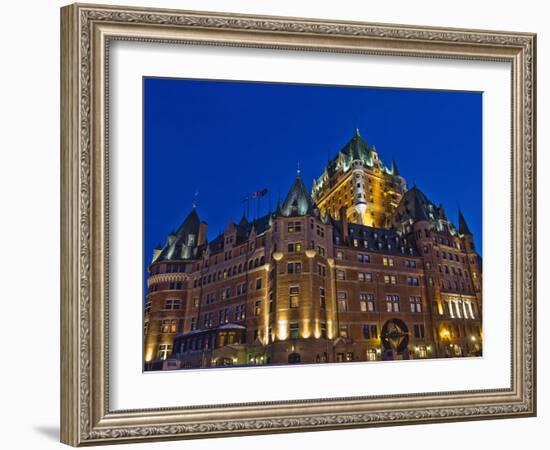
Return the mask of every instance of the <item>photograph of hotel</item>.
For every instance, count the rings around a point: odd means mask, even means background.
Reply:
[[[267,213],[252,217],[245,207],[239,222],[230,220],[224,230],[209,241],[206,220],[217,213],[193,204],[181,225],[168,235],[164,244],[156,247],[146,262],[143,351],[144,370],[194,369],[215,367],[382,361],[455,357],[482,356],[482,264],[467,221],[459,207],[457,224],[450,221],[443,204],[434,204],[422,191],[422,180],[409,184],[398,168],[397,161],[383,162],[383,156],[363,138],[360,130],[350,126],[349,140],[340,150],[336,148],[325,167],[317,167],[318,175],[308,188],[299,167],[293,182]],[[263,197],[268,190],[260,190],[249,197]]]

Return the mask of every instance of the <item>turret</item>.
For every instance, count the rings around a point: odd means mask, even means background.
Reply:
[[[278,204],[277,210],[279,214],[286,217],[295,216],[301,216],[314,214],[315,208],[316,208],[313,199],[306,188],[298,171],[296,178],[283,204],[282,205]]]
[[[459,232],[463,237],[465,248],[467,252],[475,251],[475,246],[472,234],[467,224],[462,212],[459,207],[458,215],[459,227]]]

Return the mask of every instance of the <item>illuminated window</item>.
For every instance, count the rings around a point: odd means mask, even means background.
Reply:
[[[293,222],[295,221],[291,222],[288,222],[288,226],[287,229],[289,233],[300,232],[302,231],[302,222],[300,221]]]
[[[366,353],[368,362],[369,361],[375,361],[377,360],[377,356],[376,351],[375,349],[368,349]]]
[[[400,308],[399,295],[395,295],[389,294],[390,295],[386,295],[386,302],[387,312],[399,312]]]
[[[422,312],[422,306],[421,297],[419,296],[410,296],[409,298],[410,302],[410,306],[411,312],[415,313],[419,313]]]
[[[262,301],[258,300],[255,302],[255,306],[254,311],[255,316],[259,316],[261,313],[261,302]]]
[[[360,310],[363,312],[374,312],[375,310],[375,299],[374,294],[370,293],[360,293],[359,296],[360,306]]]
[[[339,330],[340,332],[340,336],[346,338],[349,336],[349,332],[348,327],[347,325],[341,325]]]
[[[418,347],[417,346],[417,351],[418,357],[423,359],[428,357],[427,352],[426,346],[422,345]]]
[[[358,281],[365,282],[372,282],[372,273],[368,273],[360,272],[358,274]]]
[[[161,344],[159,345],[158,354],[158,359],[163,360],[167,359],[167,357],[171,354],[172,350],[172,345],[166,344]]]
[[[198,308],[199,304],[199,299],[198,297],[194,297],[193,300],[193,306],[196,308]]]
[[[345,357],[345,361],[348,362],[349,362],[353,361],[354,357],[354,356],[353,352],[347,352]]]
[[[339,280],[345,280],[346,278],[346,272],[343,270],[337,270],[336,273],[336,278]]]
[[[392,275],[384,275],[384,283],[387,284],[396,284],[396,276]]]
[[[237,305],[235,309],[235,320],[239,321],[241,320],[245,320],[246,316],[246,305],[244,304],[239,304],[241,305]]]
[[[343,259],[343,252],[341,251],[337,251],[336,254],[336,259]]]
[[[384,266],[388,266],[393,267],[394,265],[394,259],[389,257],[383,257],[383,264]]]
[[[299,243],[289,243],[287,247],[289,253],[300,252],[302,251],[302,244],[298,242]]]
[[[289,289],[289,304],[291,308],[296,308],[299,306],[299,302],[300,290],[299,286],[291,286]]]
[[[176,333],[177,331],[177,327],[178,321],[175,319],[165,319],[161,321],[160,331],[164,334],[172,333]]]
[[[348,310],[347,293],[342,291],[339,291],[337,296],[338,304],[338,311],[341,312],[345,312]]]
[[[230,309],[227,308],[219,310],[219,321],[218,319],[219,324],[224,324],[229,322],[229,310]]]

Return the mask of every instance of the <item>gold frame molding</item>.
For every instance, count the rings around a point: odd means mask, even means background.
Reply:
[[[75,4],[61,8],[61,403],[61,441],[74,446],[168,439],[197,438],[266,433],[307,431],[343,428],[534,416],[536,412],[536,353],[535,316],[536,280],[535,139],[536,35],[527,33],[441,28],[218,13]],[[512,300],[511,385],[509,389],[311,400],[146,410],[112,411],[109,407],[108,382],[108,238],[108,116],[107,103],[109,43],[114,40],[130,40],[294,50],[504,61],[512,64],[512,137]]]

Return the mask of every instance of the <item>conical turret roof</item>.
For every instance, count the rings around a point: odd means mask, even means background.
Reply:
[[[315,208],[314,202],[301,177],[298,175],[296,178],[281,207],[277,207],[277,212],[284,216],[301,216],[313,213]]]
[[[157,256],[154,261],[170,260],[191,259],[196,256],[197,243],[200,224],[200,220],[196,208],[193,208],[176,231],[170,234],[165,245]]]
[[[459,227],[459,232],[464,235],[472,235],[472,234],[467,224],[462,212],[460,208],[459,209],[458,213]]]

